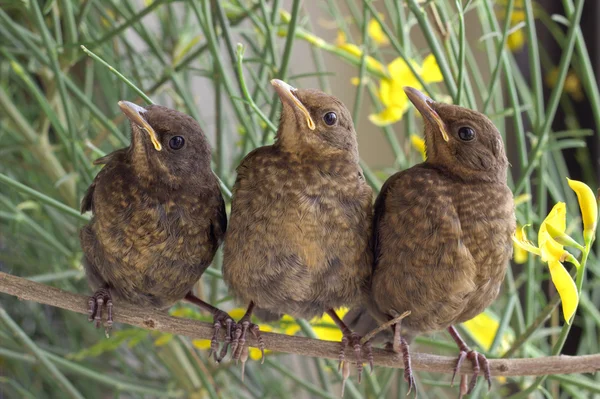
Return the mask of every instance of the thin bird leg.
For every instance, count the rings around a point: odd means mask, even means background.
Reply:
[[[369,340],[363,345],[361,345],[361,341],[362,337],[358,334],[351,331],[349,327],[340,319],[334,309],[328,309],[326,312],[332,319],[340,329],[342,331],[343,337],[341,343],[339,358],[340,367],[345,360],[345,349],[349,344],[353,347],[355,354],[357,366],[358,380],[359,384],[361,380],[363,368],[362,355],[362,351],[364,350],[370,367],[371,373],[374,368],[372,350]]]
[[[225,312],[203,301],[191,292],[189,292],[184,299],[189,302],[192,303],[209,312],[213,315],[214,325],[213,335],[211,339],[211,347],[209,357],[213,356],[215,361],[218,363],[224,358],[232,341],[232,330],[234,323],[233,319]],[[226,332],[224,342],[221,352],[217,357],[218,348],[219,348],[218,338],[221,327],[226,327]]]
[[[113,304],[109,286],[99,288],[88,300],[88,321],[94,321],[96,328],[99,328],[102,323],[102,319],[103,307],[106,306],[107,312],[107,318],[105,324],[104,323],[106,337],[108,337],[113,324],[113,317],[112,313],[113,309]]]
[[[415,392],[415,398],[417,394],[417,388],[412,370],[411,363],[411,359],[409,345],[405,338],[401,334],[401,320],[392,326],[393,334],[393,341],[391,347],[392,351],[396,353],[402,353],[402,357],[404,365],[404,380],[408,383],[409,388],[407,394],[408,395],[414,388]]]
[[[243,353],[246,341],[246,337],[248,330],[249,330],[258,342],[258,346],[261,351],[261,364],[264,363],[264,351],[265,347],[264,342],[260,334],[259,326],[251,322],[251,316],[255,306],[254,302],[250,300],[246,313],[237,323],[232,343],[232,358],[236,360],[236,364]],[[242,359],[242,363],[246,362]]]
[[[471,380],[467,394],[470,394],[476,385],[478,375],[479,375],[481,368],[483,368],[485,378],[488,384],[488,392],[491,388],[491,374],[489,364],[487,358],[483,355],[474,350],[471,350],[463,340],[454,326],[451,326],[447,329],[459,348],[459,356],[456,363],[452,379],[452,385],[456,374],[458,372],[465,358],[468,358],[471,362],[473,366],[473,376]]]

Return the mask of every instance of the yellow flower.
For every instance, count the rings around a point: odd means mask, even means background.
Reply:
[[[556,288],[562,302],[562,309],[566,322],[569,323],[578,306],[578,292],[575,283],[568,272],[561,263],[567,260],[577,265],[576,261],[570,253],[564,249],[564,246],[555,241],[552,236],[548,231],[548,225],[552,226],[552,231],[564,233],[566,229],[566,206],[564,202],[559,202],[554,207],[542,223],[538,233],[538,245],[536,248],[527,238],[525,232],[525,225],[521,230],[520,238],[515,234],[512,239],[516,245],[525,250],[541,257],[543,262],[547,262],[549,268],[552,281]]]
[[[520,50],[524,47],[526,41],[526,37],[522,29],[518,29],[508,35],[507,39],[507,46],[512,52],[516,52]]]
[[[515,243],[514,244],[514,253],[513,257],[515,262],[518,264],[523,264],[527,261],[528,257],[528,252],[520,246]],[[523,241],[524,237],[523,236],[522,226],[517,226],[517,231],[516,229],[515,235],[516,239],[520,241]]]
[[[341,46],[348,42],[345,34],[342,30],[338,30],[336,40],[335,42],[337,46]]]
[[[598,212],[598,206],[596,198],[591,188],[584,183],[576,180],[571,180],[567,178],[570,187],[577,195],[582,217],[584,229],[583,234],[586,246],[590,244],[593,240],[597,226]]]
[[[497,316],[491,311],[491,310],[487,310],[474,318],[464,323],[463,326],[469,333],[479,346],[489,351],[496,335],[500,324]],[[514,336],[511,331],[507,329],[503,334],[500,347],[502,353],[509,348],[514,338]]]
[[[570,70],[567,75],[565,79],[563,90],[571,96],[575,101],[580,101],[584,99],[584,95],[580,80],[574,72]],[[555,87],[558,77],[558,68],[554,68],[546,74],[545,78],[546,84],[550,87]]]
[[[410,137],[411,143],[414,148],[420,153],[423,160],[425,161],[426,159],[426,148],[424,139],[419,136],[415,134],[411,134]]]
[[[311,320],[309,324],[313,325],[313,330],[318,338],[322,340],[333,341],[340,342],[343,336],[343,334],[339,328],[328,314],[324,314],[320,317],[316,317]],[[336,311],[340,318],[343,318],[349,309],[343,308]]]
[[[382,79],[380,83],[379,96],[385,108],[381,113],[369,115],[369,118],[374,125],[383,126],[388,125],[399,121],[409,106],[409,101],[403,89],[404,86],[410,86],[422,91],[422,86],[417,78],[412,72],[409,66],[401,57],[397,58],[388,65],[389,79]],[[427,83],[433,83],[443,81],[442,75],[434,55],[430,54],[425,59],[421,66],[411,59],[411,64],[415,70],[422,78]]]
[[[384,46],[389,44],[389,40],[383,31],[381,26],[376,19],[372,18],[369,22],[367,27],[369,35],[375,43],[379,46]],[[383,16],[380,14],[381,19],[383,20]]]
[[[165,345],[173,339],[173,335],[168,333],[163,333],[154,341],[154,345],[157,346],[163,346]]]
[[[338,44],[337,47],[342,50],[360,59],[362,56],[363,52],[357,45],[350,43],[344,43],[342,44]],[[386,69],[384,65],[371,56],[367,56],[365,61],[368,68],[379,71],[384,74],[386,73]]]

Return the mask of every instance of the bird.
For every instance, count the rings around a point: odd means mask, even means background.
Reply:
[[[350,112],[340,100],[317,89],[296,89],[282,80],[272,79],[272,84],[282,103],[282,110],[274,144],[257,148],[248,154],[238,166],[233,192],[229,225],[224,244],[223,277],[233,295],[248,305],[246,314],[237,322],[232,344],[233,357],[238,361],[244,352],[247,330],[259,337],[259,327],[251,322],[252,312],[270,315],[273,320],[285,313],[295,317],[308,319],[328,313],[344,334],[340,350],[340,364],[348,365],[344,360],[347,345],[354,349],[360,378],[362,367],[362,354],[365,353],[371,367],[373,361],[369,342],[361,344],[360,337],[349,329],[338,316],[335,309],[360,303],[365,292],[372,267],[371,234],[373,194],[360,167],[356,134]]]
[[[113,300],[125,302],[144,308],[166,309],[183,298],[211,312],[215,318],[215,333],[212,346],[217,346],[218,329],[233,322],[226,313],[202,301],[193,294],[192,289],[211,262],[224,237],[227,225],[225,205],[217,178],[210,169],[211,149],[202,129],[194,119],[184,113],[159,105],[143,107],[127,101],[120,101],[118,105],[131,124],[131,142],[128,147],[119,149],[95,161],[96,165],[104,165],[87,190],[81,202],[81,213],[92,211],[92,218],[80,231],[80,242],[84,254],[83,263],[90,286],[95,293],[89,298],[89,318],[98,328],[102,322],[104,307],[107,311],[105,326],[107,336],[113,322]]]
[[[465,359],[472,361],[474,373],[468,388],[471,393],[481,369],[490,389],[491,385],[489,365],[485,356],[469,348],[454,326],[474,318],[495,300],[501,287],[512,252],[512,236],[516,227],[512,192],[507,184],[508,162],[500,132],[486,116],[474,110],[434,101],[416,89],[405,86],[406,95],[423,117],[427,158],[424,162],[392,175],[384,184],[374,204],[373,241],[374,261],[368,305],[369,315],[379,322],[388,321],[407,311],[411,314],[393,326],[393,351],[402,354],[409,391],[415,386],[410,364],[409,340],[416,335],[447,329],[459,348],[459,355],[454,371],[454,376]],[[361,315],[354,312],[350,316],[356,324]]]

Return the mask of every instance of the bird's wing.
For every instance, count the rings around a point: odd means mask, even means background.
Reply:
[[[216,216],[216,219],[212,220],[211,225],[211,232],[219,246],[223,240],[227,227],[227,217],[225,203],[221,195],[221,197]]]
[[[82,199],[81,204],[80,210],[82,214],[88,211],[93,211],[93,198],[97,182],[101,180],[116,164],[125,154],[127,149],[119,149],[98,159],[94,161],[94,165],[105,165],[105,167],[97,174],[92,183],[88,188]]]
[[[389,314],[400,313],[408,309],[413,312],[408,323],[415,323],[415,328],[423,331],[434,330],[442,325],[448,325],[452,316],[460,313],[465,305],[465,296],[475,289],[474,279],[477,271],[475,262],[467,247],[463,244],[461,221],[448,190],[447,182],[440,172],[426,166],[420,166],[398,173],[390,178],[377,201],[375,211],[375,231],[377,247],[373,284],[373,294],[380,310]]]

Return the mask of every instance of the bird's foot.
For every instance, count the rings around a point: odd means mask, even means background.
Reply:
[[[370,372],[372,373],[374,367],[372,349],[370,341],[361,344],[362,337],[356,333],[352,332],[344,335],[342,339],[340,348],[338,370],[340,370],[345,363],[345,354],[346,348],[350,346],[353,348],[357,365],[358,382],[361,382],[363,367],[362,355],[365,354],[370,368]]]
[[[112,313],[113,307],[112,297],[108,288],[100,288],[88,299],[88,319],[91,323],[93,321],[97,329],[101,326],[102,322],[103,307],[106,306],[107,314],[106,321],[104,324],[106,336],[108,337],[113,324],[113,317]]]
[[[468,388],[467,394],[471,393],[475,386],[481,369],[483,369],[484,377],[488,384],[488,390],[491,390],[491,374],[488,360],[484,355],[474,350],[470,350],[466,345],[460,349],[459,355],[454,370],[451,383],[452,385],[454,383],[454,379],[457,373],[460,369],[465,358],[471,361],[473,368],[473,375]]]
[[[264,363],[264,355],[265,345],[260,333],[260,327],[250,321],[251,315],[247,313],[236,325],[233,334],[231,346],[232,354],[232,358],[237,362],[241,360],[242,364],[242,380],[245,373],[243,373],[248,356],[248,348],[246,344],[246,339],[247,333],[249,330],[258,342],[258,347],[261,352],[261,364]]]
[[[402,358],[404,366],[404,378],[408,385],[408,389],[407,396],[414,388],[415,396],[416,398],[417,394],[417,388],[412,370],[411,363],[411,359],[409,346],[407,342],[404,337],[400,337],[399,340],[395,339],[393,343],[386,343],[386,349],[398,354],[402,354]]]
[[[232,341],[232,331],[235,325],[233,319],[225,312],[218,309],[214,311],[213,325],[214,329],[210,347],[209,358],[212,356],[216,363],[220,363],[226,355],[229,347]],[[222,327],[226,329],[224,343],[218,355],[219,342],[218,341],[219,332]]]

